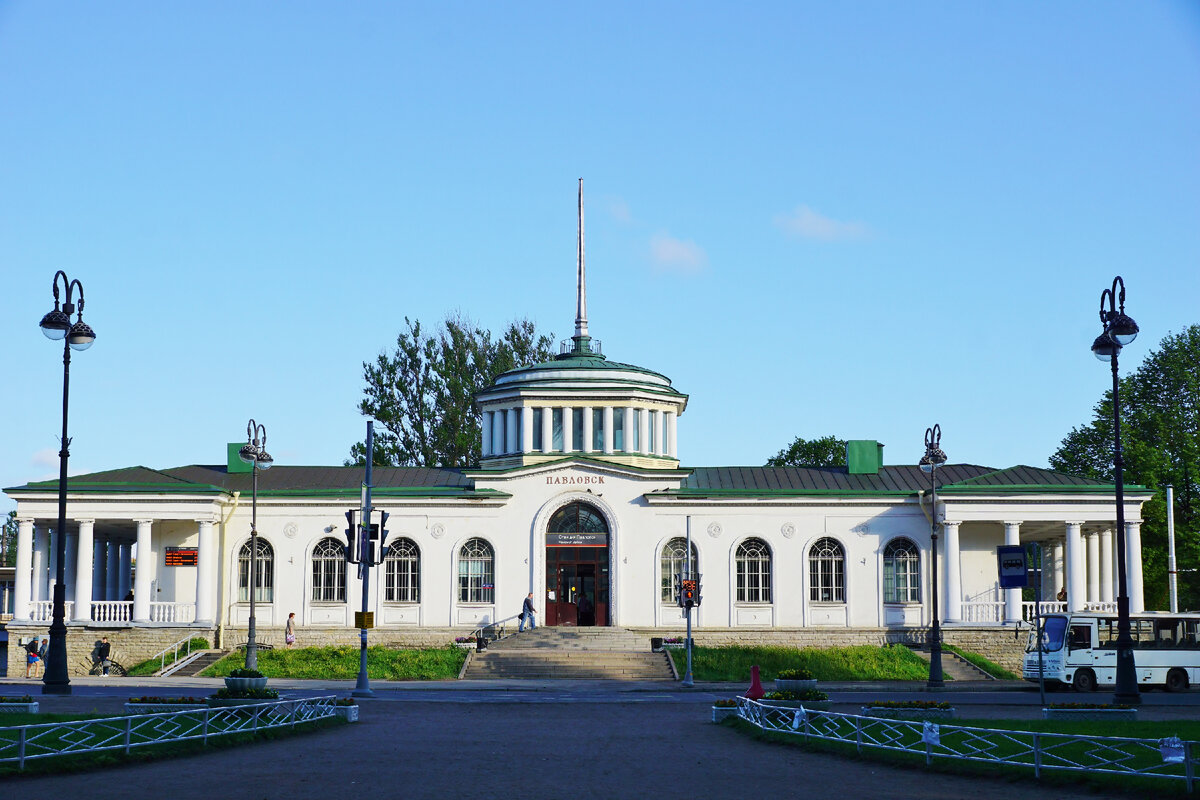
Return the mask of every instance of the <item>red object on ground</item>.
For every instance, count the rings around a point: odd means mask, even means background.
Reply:
[[[760,677],[760,669],[758,665],[753,665],[751,669],[751,684],[744,696],[749,699],[756,700],[762,699],[765,695],[765,691],[762,685]]]

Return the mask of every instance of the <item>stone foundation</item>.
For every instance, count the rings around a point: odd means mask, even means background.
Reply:
[[[107,636],[111,645],[110,658],[128,668],[148,659],[179,640],[195,636],[213,640],[213,632],[210,628],[187,626],[157,626],[117,628],[67,625],[67,650],[68,672],[69,676],[82,676],[88,674],[92,664],[91,654],[103,636]],[[35,636],[42,638],[49,637],[48,625],[21,625],[10,622],[5,626],[8,633],[7,669],[9,677],[23,677],[25,673],[26,651],[20,646],[20,641]]]

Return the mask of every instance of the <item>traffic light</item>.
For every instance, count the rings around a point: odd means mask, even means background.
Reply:
[[[357,526],[354,521],[355,513],[354,509],[345,513],[348,525],[345,532],[347,540],[345,551],[346,560],[351,563],[358,563],[360,560],[360,538]]]
[[[688,579],[681,580],[681,594],[682,604],[684,608],[692,608],[699,605],[699,587],[697,579]]]

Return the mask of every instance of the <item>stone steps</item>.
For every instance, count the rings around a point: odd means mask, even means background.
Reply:
[[[213,650],[204,653],[198,658],[190,662],[178,670],[171,673],[169,677],[194,677],[199,676],[200,672],[226,655],[228,651]]]
[[[470,680],[501,678],[533,680],[538,679],[610,680],[674,680],[666,653],[629,653],[588,651],[584,652],[486,651],[473,655],[463,679]]]

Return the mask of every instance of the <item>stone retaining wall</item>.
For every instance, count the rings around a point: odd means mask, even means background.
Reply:
[[[733,628],[727,629],[693,628],[693,638],[699,646],[784,646],[802,648],[822,648],[861,645],[902,644],[923,650],[927,643],[927,631],[923,629],[843,628],[759,629]],[[1015,673],[1020,675],[1026,638],[1025,633],[1016,639],[1012,628],[986,627],[959,627],[943,628],[943,642],[954,645],[965,651],[976,653]],[[685,636],[685,629],[642,628],[630,630],[642,635],[660,637]]]
[[[112,628],[69,625],[67,629],[67,650],[68,672],[71,676],[87,675],[92,663],[91,654],[103,636],[107,636],[111,645],[110,657],[128,668],[150,658],[177,641],[192,636],[213,640],[213,631],[204,627],[182,626]],[[9,636],[7,658],[8,676],[13,677],[24,677],[26,652],[20,645],[20,641],[34,636],[45,638],[49,636],[47,625],[17,625],[10,622],[5,626]]]

